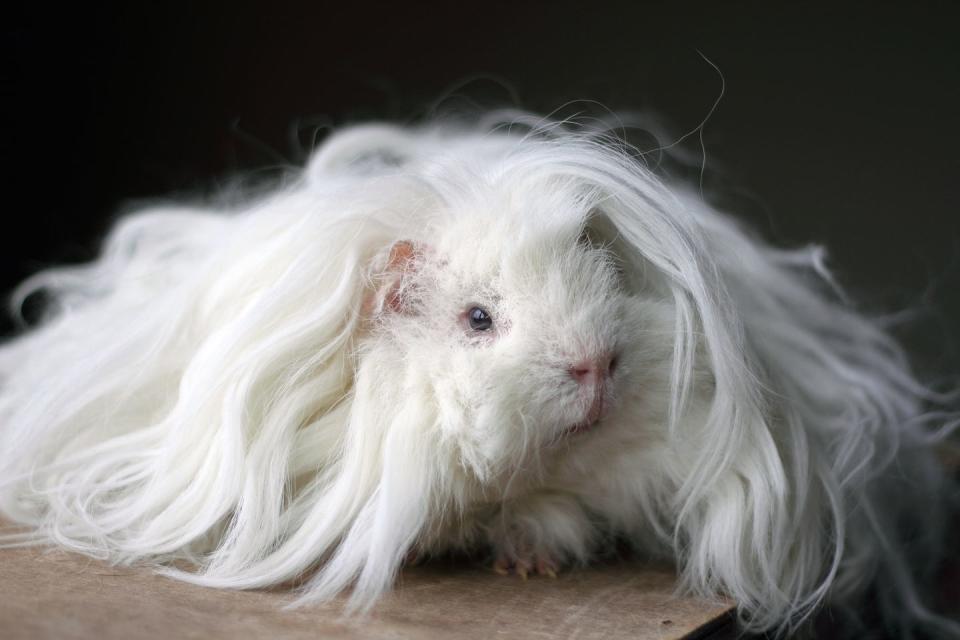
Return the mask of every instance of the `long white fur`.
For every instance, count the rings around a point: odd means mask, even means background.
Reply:
[[[256,588],[308,575],[301,600],[328,599],[352,586],[351,604],[364,610],[376,602],[408,556],[489,548],[512,557],[586,563],[616,536],[676,560],[684,588],[698,594],[733,596],[748,628],[791,632],[825,600],[854,605],[873,584],[890,628],[904,634],[922,624],[952,634],[958,627],[926,611],[919,587],[939,558],[948,481],[933,459],[932,446],[957,420],[946,399],[927,390],[912,375],[903,352],[884,329],[834,296],[819,250],[783,251],[769,247],[681,187],[666,184],[623,144],[601,131],[542,121],[532,128],[433,124],[418,128],[371,125],[344,129],[324,144],[294,183],[231,208],[158,206],[127,216],[111,231],[101,257],[89,265],[51,269],[28,279],[13,297],[16,311],[28,295],[42,291],[49,302],[43,323],[0,347],[0,514],[28,528],[1,539],[7,544],[52,543],[117,562],[190,560],[194,571],[164,569],[178,578],[225,588]],[[621,352],[610,416],[589,432],[573,436],[564,430],[582,419],[583,406],[565,380],[565,362],[609,347]],[[492,307],[497,328],[492,336],[471,337],[456,315],[475,302]],[[399,270],[389,256],[398,241],[418,247],[411,264]],[[909,558],[901,529],[924,536]],[[396,295],[410,311],[391,309],[387,295]]]

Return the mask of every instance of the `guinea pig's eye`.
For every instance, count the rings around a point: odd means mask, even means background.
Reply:
[[[486,310],[480,307],[471,307],[467,313],[467,317],[470,328],[477,331],[486,331],[490,329],[493,323],[492,318]]]

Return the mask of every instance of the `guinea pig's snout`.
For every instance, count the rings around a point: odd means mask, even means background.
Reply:
[[[604,384],[612,375],[617,365],[617,358],[616,354],[609,353],[596,358],[584,359],[574,363],[567,369],[571,376],[581,385],[592,386],[599,384]]]
[[[608,389],[610,381],[618,363],[618,359],[616,353],[606,353],[601,356],[579,360],[571,365],[568,369],[568,373],[579,385],[582,393],[589,404],[584,421],[585,425],[592,425],[604,417],[609,409]]]

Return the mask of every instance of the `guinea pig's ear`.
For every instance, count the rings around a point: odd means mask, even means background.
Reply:
[[[376,281],[376,285],[366,305],[372,316],[384,313],[398,313],[409,314],[415,310],[411,299],[412,289],[411,285],[413,277],[422,265],[425,252],[422,244],[408,240],[399,240],[391,246],[384,266]]]

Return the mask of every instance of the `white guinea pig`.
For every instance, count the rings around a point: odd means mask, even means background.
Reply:
[[[528,128],[436,124],[408,129],[379,125],[344,129],[321,147],[295,181],[236,207],[158,206],[127,216],[112,230],[101,257],[88,265],[47,270],[26,281],[14,296],[15,308],[31,293],[43,292],[47,311],[41,323],[0,347],[0,514],[23,527],[1,539],[5,544],[52,543],[119,563],[191,561],[195,571],[162,570],[181,579],[224,588],[260,588],[309,574],[301,600],[327,599],[351,587],[351,606],[367,610],[390,585],[406,559],[450,552],[482,553],[500,573],[549,575],[603,554],[617,539],[674,561],[687,592],[733,597],[747,629],[792,632],[826,601],[853,611],[873,592],[891,632],[905,633],[921,624],[948,635],[958,628],[921,605],[922,585],[937,563],[951,485],[931,449],[957,421],[947,399],[917,383],[901,349],[881,326],[842,303],[816,249],[785,251],[768,247],[693,195],[658,178],[630,148],[603,132],[545,122]]]

